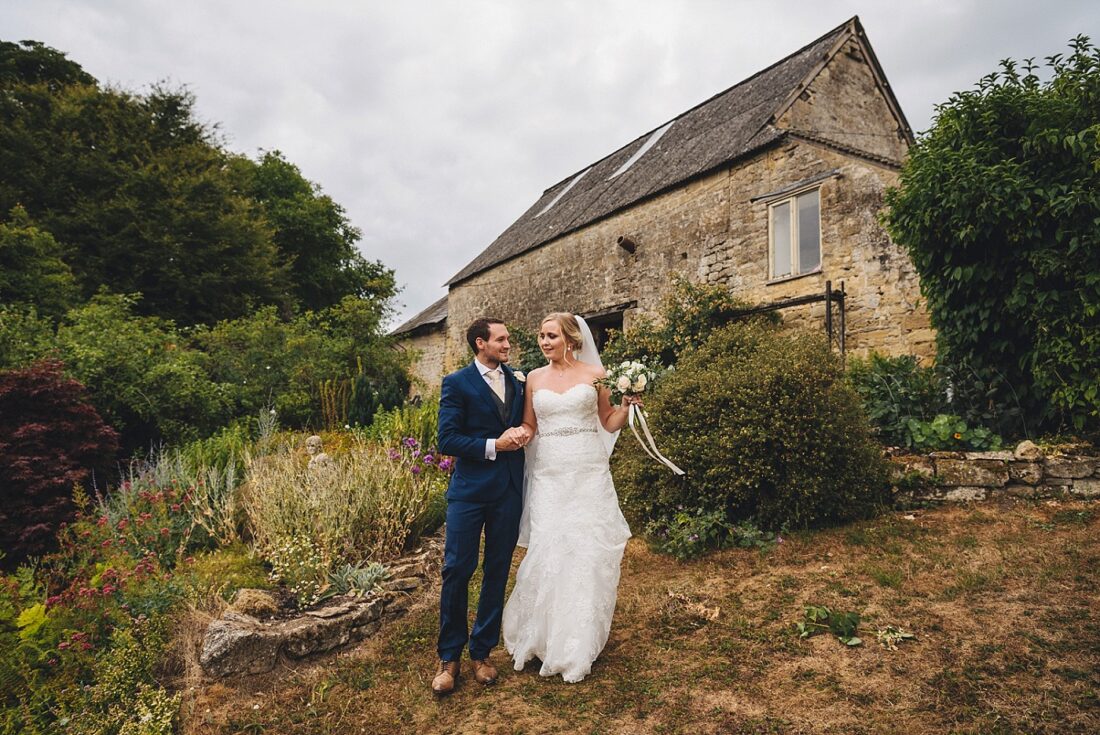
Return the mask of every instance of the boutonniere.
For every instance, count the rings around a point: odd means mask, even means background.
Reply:
[[[526,377],[525,373],[519,370],[514,370],[513,375],[518,382],[522,383],[526,383]]]

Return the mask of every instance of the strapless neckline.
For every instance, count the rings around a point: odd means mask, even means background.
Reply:
[[[548,388],[540,388],[535,391],[536,394],[543,391],[551,393],[558,396],[564,396],[566,395],[575,389],[582,386],[587,386],[594,389],[593,385],[589,383],[578,383],[562,392],[558,392]]]

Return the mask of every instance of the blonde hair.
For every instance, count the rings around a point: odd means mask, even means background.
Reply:
[[[548,314],[540,323],[540,327],[548,321],[557,321],[560,326],[562,334],[565,338],[567,347],[575,351],[582,347],[583,339],[580,328],[575,316],[571,313],[565,312],[556,312]]]

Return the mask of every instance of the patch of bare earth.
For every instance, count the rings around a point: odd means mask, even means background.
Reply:
[[[588,680],[574,685],[539,677],[536,663],[514,672],[500,649],[493,654],[502,674],[498,685],[486,689],[473,682],[467,663],[459,691],[439,702],[428,692],[435,659],[438,588],[424,590],[409,614],[354,650],[279,669],[269,675],[208,684],[190,695],[182,729],[187,733],[742,733],[940,734],[945,733],[1100,733],[1100,505],[1079,502],[1039,503],[1009,502],[891,514],[835,529],[793,534],[772,551],[730,550],[682,564],[650,552],[639,538],[628,545],[612,636]],[[800,641],[793,625],[809,604],[860,613],[862,646],[849,649],[828,633]],[[877,644],[875,632],[891,624],[917,635],[891,651]]]

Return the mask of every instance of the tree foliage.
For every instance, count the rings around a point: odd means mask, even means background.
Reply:
[[[24,209],[18,206],[12,209],[8,223],[0,223],[0,303],[34,305],[41,313],[56,319],[75,303],[75,283],[71,270],[61,258],[61,250],[54,237],[32,225]]]
[[[36,228],[54,239],[85,300],[105,287],[116,293],[140,293],[139,313],[166,318],[183,327],[242,317],[260,306],[275,306],[283,319],[303,310],[326,308],[351,294],[383,304],[396,291],[392,271],[359,255],[354,247],[361,234],[347,220],[342,209],[277,153],[266,154],[259,163],[223,150],[212,128],[196,120],[191,93],[157,86],[142,95],[103,86],[60,53],[34,42],[0,44],[0,214],[21,206],[26,216],[17,227]]]
[[[1002,62],[1001,70],[982,79],[975,89],[958,93],[938,108],[933,126],[912,148],[897,189],[888,192],[885,221],[893,238],[906,247],[918,271],[938,338],[939,361],[974,376],[987,393],[995,430],[1016,436],[1028,429],[1057,429],[1063,426],[1094,433],[1100,426],[1100,71],[1100,51],[1083,36],[1071,42],[1071,53],[1047,58],[1050,78],[1042,81],[1035,63]]]

